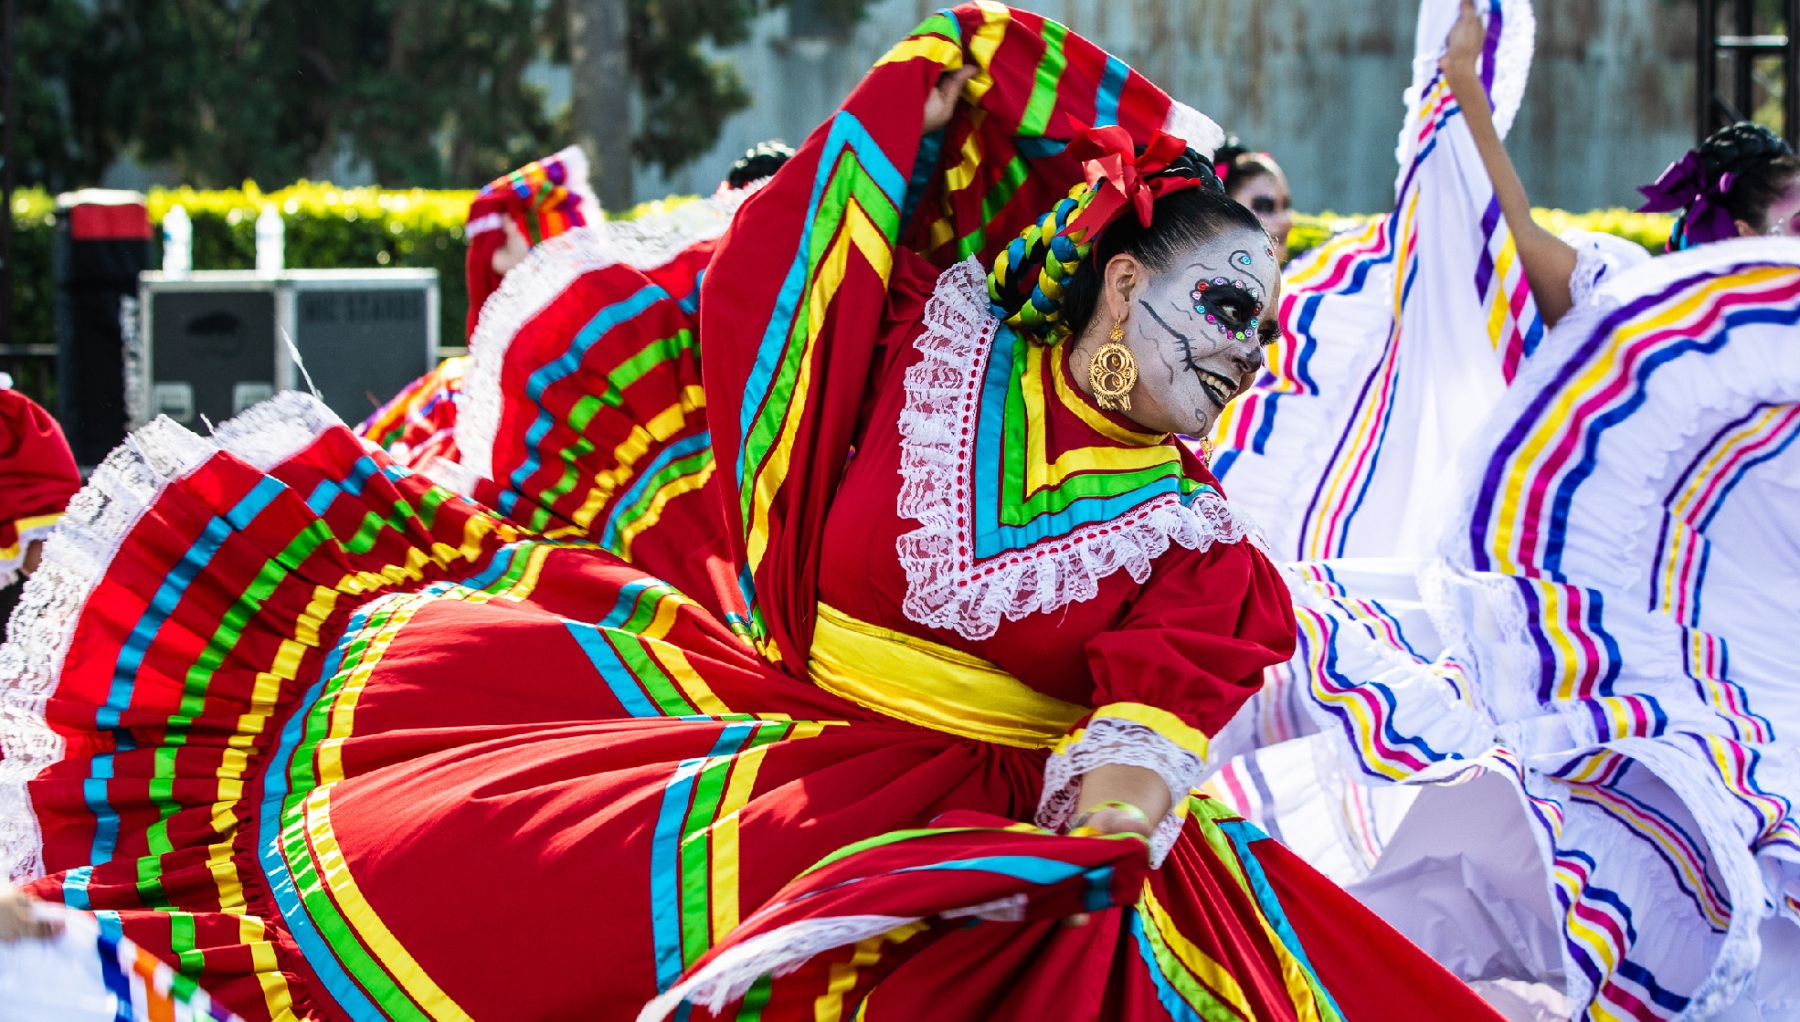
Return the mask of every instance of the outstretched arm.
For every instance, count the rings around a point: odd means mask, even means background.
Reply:
[[[56,923],[36,918],[32,910],[32,903],[23,893],[7,885],[4,880],[0,880],[0,946],[24,939],[47,939],[55,935],[59,929]]]
[[[1533,220],[1529,198],[1495,126],[1491,107],[1478,67],[1486,30],[1472,0],[1463,0],[1461,15],[1452,30],[1440,67],[1460,106],[1491,181],[1544,325],[1553,327],[1573,306],[1570,281],[1577,264],[1576,250]]]

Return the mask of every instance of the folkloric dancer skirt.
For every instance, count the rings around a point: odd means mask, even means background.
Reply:
[[[1199,798],[1166,865],[1152,872],[1136,839],[1059,837],[1023,824],[1039,801],[1045,752],[969,740],[876,715],[778,671],[683,594],[588,543],[545,540],[374,453],[312,399],[290,393],[249,411],[204,440],[163,419],[111,456],[73,505],[3,649],[0,856],[33,895],[94,914],[104,935],[127,938],[244,1018],[505,1019],[680,1017],[831,1019],[1463,1019],[1495,1017],[1473,995],[1343,893],[1217,803]]]

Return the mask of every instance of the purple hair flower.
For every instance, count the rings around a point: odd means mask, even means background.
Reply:
[[[1697,151],[1689,151],[1666,169],[1655,183],[1638,188],[1646,200],[1638,212],[1682,212],[1681,220],[1670,243],[1672,250],[1726,239],[1737,235],[1735,221],[1724,201],[1735,180],[1734,173],[1708,168]]]

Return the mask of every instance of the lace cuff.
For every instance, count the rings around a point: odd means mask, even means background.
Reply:
[[[1073,816],[1081,791],[1080,776],[1104,765],[1130,765],[1154,771],[1165,781],[1171,793],[1172,809],[1159,823],[1151,839],[1151,865],[1159,867],[1178,837],[1187,815],[1187,798],[1201,777],[1207,754],[1207,737],[1167,711],[1136,703],[1115,703],[1097,709],[1084,726],[1077,726],[1057,744],[1046,765],[1044,786],[1036,819],[1037,824],[1051,830],[1064,830]]]
[[[1650,255],[1637,245],[1612,236],[1570,229],[1560,238],[1576,250],[1577,262],[1570,280],[1572,308],[1580,308],[1590,303],[1601,287],[1626,271],[1649,260]]]
[[[1592,246],[1582,245],[1576,248],[1577,258],[1576,266],[1571,275],[1570,286],[1573,308],[1585,305],[1612,268],[1605,255]]]

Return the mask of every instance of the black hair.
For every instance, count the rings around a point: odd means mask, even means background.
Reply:
[[[1234,135],[1228,137],[1223,145],[1214,153],[1213,162],[1215,168],[1224,168],[1222,179],[1228,193],[1238,193],[1247,184],[1263,177],[1274,177],[1280,173],[1279,167],[1267,153],[1250,150],[1244,146],[1238,137]]]
[[[734,163],[726,177],[727,189],[737,190],[774,175],[796,152],[793,148],[778,140],[770,140],[759,143],[747,151],[744,156]]]
[[[1191,150],[1166,172],[1201,178],[1201,186],[1167,194],[1155,201],[1151,225],[1145,228],[1129,210],[1111,225],[1094,246],[1091,254],[1066,281],[1061,310],[1072,336],[1080,337],[1098,308],[1106,264],[1115,256],[1127,252],[1158,273],[1170,269],[1178,258],[1196,246],[1236,228],[1266,238],[1265,230],[1252,212],[1226,195],[1224,188],[1206,161]]]
[[[1747,222],[1760,232],[1768,227],[1765,221],[1769,209],[1800,173],[1800,159],[1786,141],[1762,125],[1750,122],[1739,122],[1713,133],[1696,151],[1704,165],[1715,174],[1729,173],[1733,175],[1731,188],[1724,198],[1724,205],[1734,219]]]

